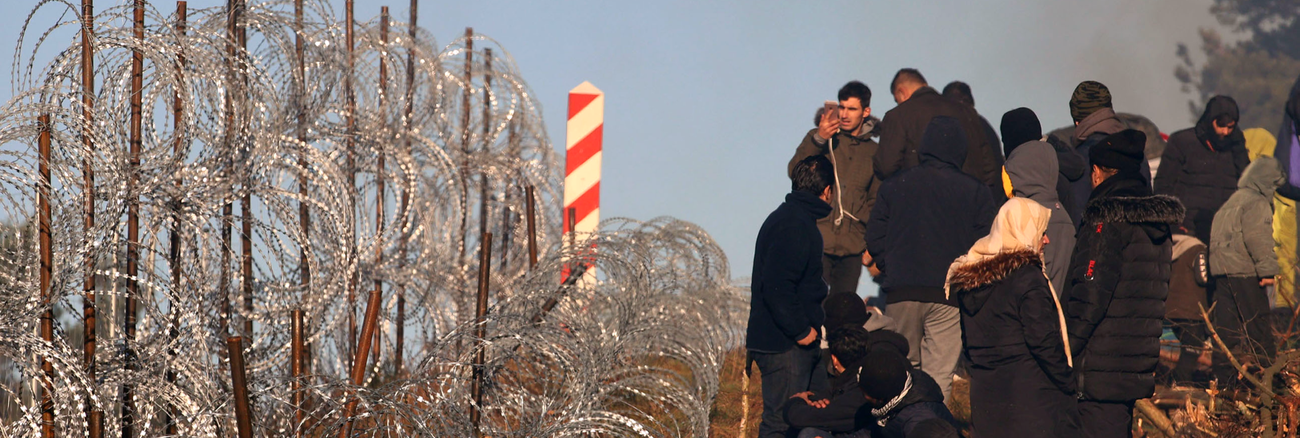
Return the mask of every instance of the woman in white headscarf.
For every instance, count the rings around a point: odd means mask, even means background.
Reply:
[[[947,288],[959,304],[964,338],[964,352],[970,365],[970,401],[973,432],[976,437],[1071,437],[1079,435],[1075,388],[1071,370],[1072,364],[1059,303],[1043,270],[1042,248],[1050,243],[1045,234],[1052,212],[1029,198],[1012,198],[1003,205],[992,225],[989,235],[977,241],[966,254],[956,259],[949,269]]]

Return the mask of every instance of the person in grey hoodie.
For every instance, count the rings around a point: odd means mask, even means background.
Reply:
[[[1011,186],[1010,192],[1014,196],[1028,198],[1051,210],[1051,215],[1046,234],[1050,242],[1043,250],[1044,266],[1054,292],[1059,298],[1063,292],[1071,256],[1075,245],[1075,223],[1059,199],[1058,182],[1062,176],[1058,169],[1060,151],[1044,141],[1041,126],[1035,114],[1027,108],[1019,108],[1005,113],[1000,124],[1003,137],[1008,143],[1015,142],[1009,149],[1007,160],[1004,168]]]
[[[1057,199],[1056,182],[1059,175],[1056,153],[1052,146],[1042,141],[1036,140],[1022,144],[1013,150],[1005,165],[1006,171],[1011,182],[1013,196],[1029,198],[1051,211],[1046,234],[1050,242],[1043,250],[1044,267],[1054,292],[1059,298],[1063,293],[1069,265],[1076,241],[1075,234],[1076,228],[1073,221]]]
[[[1255,356],[1257,363],[1265,364],[1275,352],[1276,346],[1272,332],[1270,308],[1264,287],[1272,284],[1279,271],[1272,233],[1272,201],[1275,191],[1285,181],[1281,165],[1274,157],[1260,156],[1247,167],[1240,178],[1237,191],[1226,201],[1213,218],[1209,254],[1209,263],[1215,284],[1214,297],[1215,301],[1214,322],[1218,332],[1224,335],[1224,341],[1239,359],[1245,359],[1240,355]],[[1215,373],[1222,385],[1234,382],[1237,373],[1227,362],[1227,357],[1216,351],[1214,362]]]

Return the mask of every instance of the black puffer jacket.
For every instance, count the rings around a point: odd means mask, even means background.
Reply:
[[[1111,177],[1094,189],[1083,218],[1084,224],[1079,233],[1067,283],[1068,298],[1064,304],[1070,343],[1073,350],[1078,387],[1084,399],[1102,401],[1129,401],[1150,396],[1154,390],[1154,373],[1158,361],[1166,297],[1171,273],[1172,239],[1170,228],[1183,221],[1184,209],[1177,199],[1166,195],[1152,195],[1139,175],[1122,173]]]
[[[1208,103],[1196,126],[1173,133],[1163,154],[1154,183],[1155,193],[1174,196],[1180,200],[1187,210],[1182,226],[1202,241],[1209,242],[1211,223],[1215,213],[1237,189],[1237,183],[1249,161],[1244,135],[1239,127],[1226,137],[1220,138],[1214,131],[1213,120],[1222,115],[1228,115],[1235,119],[1239,116],[1237,104],[1228,96],[1215,96]]]
[[[1076,409],[1075,388],[1061,331],[1059,315],[1044,273],[1040,255],[1028,250],[1004,253],[957,268],[949,279],[960,304],[964,351],[969,364],[971,416],[977,436],[1004,437],[1060,437],[1076,434],[1077,420],[1069,414]]]
[[[921,146],[921,164],[896,174],[882,184],[866,230],[867,248],[883,273],[882,287],[886,293],[888,302],[912,301],[954,304],[945,298],[943,289],[948,268],[954,259],[965,252],[978,239],[987,234],[998,207],[988,186],[959,170],[967,156],[966,139],[957,120],[940,116],[932,121]]]

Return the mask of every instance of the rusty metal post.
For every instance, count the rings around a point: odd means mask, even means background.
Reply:
[[[168,260],[171,276],[171,291],[181,289],[181,270],[180,261],[181,245],[179,199],[172,199],[172,224],[169,234],[169,245]],[[173,94],[173,124],[176,130],[176,138],[173,147],[174,153],[178,160],[183,160],[183,144],[180,127],[184,122],[184,103],[180,89],[183,85],[184,71],[186,60],[182,50],[178,55],[178,65],[177,70],[178,84]],[[187,30],[187,1],[177,1],[176,18],[176,32],[178,37],[185,37]],[[167,435],[177,435],[177,430],[175,406],[169,405],[163,414],[163,421]],[[175,305],[177,301],[172,301],[173,308],[169,316],[169,338],[175,340],[178,334]],[[170,384],[176,381],[176,372],[169,367],[165,372],[165,379]],[[175,180],[178,189],[183,185],[183,179],[178,175]],[[174,356],[176,352],[169,348],[168,354]]]
[[[346,59],[347,73],[344,78],[346,123],[345,140],[345,164],[349,177],[348,181],[355,186],[356,182],[355,145],[354,139],[355,129],[356,100],[353,79],[355,62],[354,55],[355,40],[354,33],[354,0],[346,0],[345,5],[345,35],[347,55]],[[355,317],[356,301],[356,294],[359,283],[359,272],[354,271],[349,281],[347,293],[347,304],[348,346],[351,350],[344,354],[355,353],[357,345],[357,329]],[[349,251],[349,261],[355,263],[359,257],[356,251],[357,233],[354,223],[350,228],[353,245]],[[357,214],[355,193],[349,195],[350,199],[352,218],[356,219]]]
[[[125,265],[126,285],[126,294],[124,330],[125,334],[124,365],[128,374],[137,371],[138,365],[134,343],[136,335],[137,313],[139,294],[138,274],[139,244],[139,200],[134,197],[127,200],[127,245]],[[132,54],[130,91],[129,150],[129,161],[128,194],[133,191],[137,183],[142,141],[142,116],[143,53],[136,48]],[[136,407],[134,386],[127,382],[122,389],[121,424],[122,437],[127,438],[135,436]],[[144,0],[133,0],[133,32],[138,45],[144,43]]]
[[[470,407],[470,419],[477,436],[482,436],[480,429],[483,380],[483,368],[485,361],[485,353],[484,340],[486,336],[485,318],[487,313],[489,288],[490,284],[492,241],[492,233],[483,233],[481,240],[479,276],[474,334],[476,339],[476,351],[474,359],[471,392],[473,403]]]
[[[294,309],[292,317],[292,332],[290,365],[292,377],[292,397],[294,408],[293,436],[298,437],[303,436],[302,426],[304,418],[303,406],[305,397],[302,392],[302,386],[300,380],[304,374],[302,357],[304,348],[303,339],[304,335],[303,318],[304,313],[302,309]]]
[[[248,190],[247,181],[244,185],[245,192],[241,204],[241,225],[242,297],[244,311],[243,324],[243,337],[251,343],[253,338],[253,316],[254,304],[253,300],[254,284],[252,246],[252,223],[253,219],[251,190]],[[247,28],[239,24],[237,35],[237,43],[241,51],[247,49]],[[246,87],[248,78],[243,64],[238,71],[240,87]],[[241,20],[246,7],[246,0],[240,0],[239,16]],[[236,20],[236,26],[240,23]]]
[[[252,438],[252,426],[251,409],[246,378],[243,348],[243,338],[239,336],[227,337],[227,349],[230,360],[231,380],[233,390],[238,436],[242,438]]]
[[[385,208],[385,148],[386,141],[381,141],[377,143],[376,192],[376,238],[381,238],[384,232]],[[385,108],[387,100],[387,77],[388,73],[386,56],[389,30],[389,10],[387,6],[381,6],[380,30],[381,43],[385,48],[381,50],[379,74],[379,108]],[[375,338],[373,348],[374,361],[377,366],[382,366],[381,359],[382,345],[381,340],[382,332],[377,330],[374,334]],[[375,252],[375,266],[381,265],[383,254],[383,245],[376,245]],[[373,288],[382,294],[383,282],[376,277],[373,281]]]
[[[480,153],[485,156],[490,150],[489,135],[491,131],[491,93],[492,71],[492,52],[491,48],[486,48],[484,59],[485,64],[484,75],[484,87],[482,117],[482,145]],[[480,223],[480,235],[487,233],[488,215],[488,193],[489,179],[486,171],[480,171],[480,203],[479,207]]]
[[[38,202],[38,223],[40,264],[39,283],[42,306],[46,307],[40,318],[40,332],[44,342],[53,343],[53,314],[51,304],[52,262],[52,215],[50,201],[50,193],[52,185],[50,165],[51,155],[51,135],[50,116],[46,114],[38,117],[39,134],[38,139],[39,160],[38,169],[40,179],[37,184]],[[52,396],[55,374],[52,364],[48,357],[42,357],[41,366],[46,384],[42,392],[41,404],[42,412],[42,438],[54,438],[54,405]]]
[[[460,175],[462,192],[461,199],[468,201],[468,187],[470,178],[468,172],[470,148],[470,128],[471,114],[470,110],[472,87],[473,33],[472,27],[466,27],[465,32],[466,43],[463,82],[462,117],[461,129],[462,135],[461,142],[462,162],[459,170]],[[468,209],[462,209],[462,215],[459,228],[460,242],[458,261],[458,265],[464,265],[466,252]]]
[[[95,50],[92,43],[94,32],[94,13],[93,0],[82,0],[81,56],[82,114],[84,131],[82,136],[83,142],[88,152],[83,161],[83,190],[85,202],[85,210],[84,231],[87,239],[93,239],[92,233],[95,227],[94,160],[93,153],[95,146],[89,129],[93,122],[94,94],[94,60]],[[83,303],[83,346],[87,381],[96,381],[96,348],[97,344],[96,305],[96,260],[92,253],[84,258]],[[87,399],[88,435],[92,438],[101,438],[103,429],[103,414]]]
[[[527,222],[528,244],[529,268],[532,269],[537,265],[538,259],[538,250],[536,238],[535,209],[535,188],[530,185],[525,188],[526,196],[526,208]]]
[[[416,44],[417,30],[417,16],[418,0],[410,0],[410,15],[408,27],[409,41],[412,49],[408,51],[406,70],[406,93],[403,123],[403,155],[410,158],[413,154],[409,135],[414,103],[415,59],[414,48]],[[396,308],[394,362],[394,375],[400,378],[402,374],[404,346],[405,304],[405,282],[400,281],[395,285],[396,291]],[[403,183],[401,190],[399,212],[402,218],[398,255],[399,271],[405,264],[408,253],[406,230],[408,226],[410,193],[409,185]]]

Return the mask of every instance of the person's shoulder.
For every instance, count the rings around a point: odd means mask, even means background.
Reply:
[[[1186,128],[1170,134],[1167,142],[1169,147],[1182,147],[1187,142],[1196,143],[1197,141],[1194,128]]]

